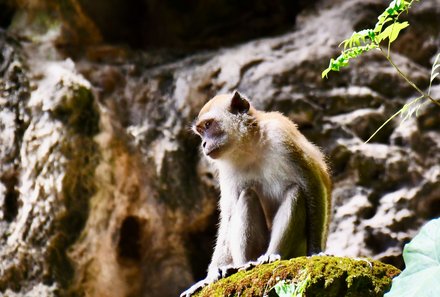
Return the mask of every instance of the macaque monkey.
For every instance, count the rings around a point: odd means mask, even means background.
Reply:
[[[325,249],[331,208],[331,182],[323,154],[299,132],[295,124],[286,117],[277,112],[265,112],[256,110],[245,97],[236,91],[234,93],[215,96],[202,108],[193,126],[193,131],[201,137],[203,154],[214,163],[218,170],[221,195],[219,204],[220,210],[220,221],[216,245],[208,271],[207,277],[180,295],[189,296],[202,287],[219,279],[228,269],[244,267],[250,263],[256,264],[320,253]]]

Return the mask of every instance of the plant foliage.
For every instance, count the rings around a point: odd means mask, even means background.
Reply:
[[[378,21],[373,29],[366,29],[358,32],[354,32],[351,37],[343,41],[340,45],[344,45],[344,49],[336,59],[331,58],[328,68],[322,72],[322,78],[326,77],[330,71],[338,71],[343,67],[348,66],[350,59],[355,58],[366,52],[379,48],[380,44],[388,38],[388,49],[392,42],[396,40],[401,30],[409,26],[409,22],[399,22],[398,19],[401,14],[409,9],[414,1],[394,0],[390,4],[386,10],[378,17]]]
[[[308,284],[310,281],[310,276],[307,276],[306,278],[301,281],[297,283],[290,282],[283,280],[277,283],[273,288],[278,296],[279,297],[302,297]]]
[[[399,276],[393,279],[391,290],[384,297],[404,297],[415,296],[419,297],[440,296],[440,284],[439,280],[440,274],[440,219],[434,219],[426,224],[419,233],[409,244],[405,245],[403,256],[406,267]]]
[[[294,296],[297,297],[298,295],[296,291],[297,291],[297,288],[295,284],[284,280],[282,280],[275,285],[273,289],[275,290],[276,294],[280,297],[290,297]],[[301,297],[301,295],[298,296]]]

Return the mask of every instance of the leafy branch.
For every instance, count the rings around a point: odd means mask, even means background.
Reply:
[[[374,49],[379,49],[382,41],[388,39],[388,49],[392,42],[396,40],[401,30],[409,26],[409,22],[398,22],[399,15],[410,8],[413,2],[418,0],[407,1],[401,0],[396,0],[391,2],[388,8],[378,17],[378,21],[373,29],[366,29],[358,32],[354,32],[351,37],[343,41],[340,45],[344,44],[344,49],[336,59],[331,59],[328,68],[322,72],[322,78],[326,77],[330,71],[338,71],[343,67],[348,66],[349,60],[357,57],[364,53]],[[387,55],[389,57],[389,50]]]
[[[437,78],[440,78],[440,53],[437,55],[432,67],[428,92],[423,91],[403,73],[390,57],[390,46],[398,37],[400,32],[410,25],[407,21],[400,22],[399,17],[403,12],[407,12],[414,2],[418,2],[420,0],[413,0],[409,1],[401,0],[393,0],[385,11],[378,17],[378,21],[373,29],[366,29],[358,32],[354,32],[351,37],[343,41],[339,46],[343,45],[344,49],[336,59],[331,59],[328,67],[322,73],[322,78],[327,77],[330,71],[340,71],[341,68],[348,66],[351,59],[356,58],[367,52],[375,49],[380,51],[403,79],[417,91],[421,96],[404,105],[401,109],[388,119],[367,141],[369,141],[388,123],[399,114],[404,115],[403,120],[408,119],[415,111],[417,112],[423,104],[430,101],[440,107],[440,101],[431,97],[431,89],[433,81]],[[387,52],[380,46],[388,39]],[[420,103],[423,99],[429,100],[424,102]]]

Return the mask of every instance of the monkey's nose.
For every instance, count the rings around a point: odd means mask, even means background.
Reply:
[[[205,142],[207,141],[203,141],[202,143],[202,147],[205,148],[207,143]]]

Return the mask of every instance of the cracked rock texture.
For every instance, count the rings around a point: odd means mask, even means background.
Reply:
[[[417,95],[377,51],[352,62],[350,68],[322,80],[321,71],[327,66],[329,58],[338,54],[336,46],[354,31],[374,25],[377,15],[386,7],[383,0],[322,0],[306,8],[297,16],[295,26],[275,36],[237,43],[253,36],[234,35],[221,49],[213,49],[213,39],[193,46],[212,50],[183,51],[150,49],[144,44],[134,44],[131,36],[117,35],[117,40],[139,47],[135,50],[111,44],[104,16],[97,20],[97,7],[86,7],[82,1],[69,0],[62,6],[41,0],[28,5],[16,1],[7,31],[0,34],[0,294],[8,296],[175,296],[195,280],[203,277],[210,258],[216,228],[218,191],[213,168],[200,156],[198,139],[188,129],[203,104],[213,95],[238,89],[251,98],[257,108],[282,111],[299,125],[301,131],[327,154],[334,180],[333,215],[326,253],[344,256],[367,256],[402,268],[402,248],[427,220],[440,216],[440,120],[438,107],[428,103],[415,117],[399,125],[398,119],[387,126],[368,144],[363,143],[388,117]],[[411,24],[393,47],[392,56],[396,63],[420,88],[427,89],[434,56],[440,50],[440,7],[435,0],[425,0],[415,4],[407,17]],[[181,36],[171,24],[166,29],[173,33],[171,44],[182,46]],[[435,98],[440,98],[438,80],[430,93]],[[143,42],[153,42],[147,35]],[[167,42],[159,39],[156,46]]]

